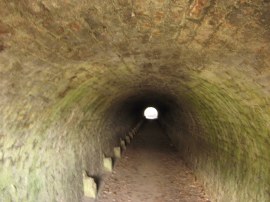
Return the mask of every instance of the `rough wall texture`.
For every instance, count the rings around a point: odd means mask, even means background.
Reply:
[[[270,44],[270,2],[266,0],[230,0],[226,1],[208,0],[135,0],[0,0],[0,110],[1,114],[0,137],[0,201],[80,201],[82,196],[82,170],[86,169],[92,175],[99,175],[99,167],[102,151],[107,153],[120,136],[133,126],[138,120],[137,116],[130,116],[131,112],[120,106],[126,99],[135,95],[142,90],[150,92],[162,92],[173,97],[178,107],[163,117],[162,123],[186,159],[204,181],[215,200],[222,201],[270,201],[270,195],[270,124],[270,84]]]
[[[77,90],[69,93],[65,98],[61,99],[48,109],[44,108],[37,112],[36,114],[29,109],[32,105],[27,102],[21,108],[17,106],[22,100],[18,100],[15,104],[4,109],[3,126],[1,126],[1,146],[0,201],[71,201],[81,201],[83,195],[82,178],[82,174],[85,170],[91,176],[97,179],[103,174],[102,167],[103,154],[110,156],[113,154],[113,147],[119,145],[119,138],[125,135],[138,120],[134,117],[121,110],[117,105],[109,112],[98,105],[102,102],[103,107],[110,105],[110,100],[100,95],[97,95],[87,88],[87,94],[85,91],[88,86],[84,86]],[[8,117],[15,118],[10,123]],[[18,112],[18,114],[7,114],[12,113]]]

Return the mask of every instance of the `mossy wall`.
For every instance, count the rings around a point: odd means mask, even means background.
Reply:
[[[82,175],[84,171],[98,180],[104,174],[102,165],[103,159],[103,154],[113,157],[113,147],[120,145],[120,138],[127,134],[136,124],[141,118],[137,116],[131,116],[129,111],[121,107],[121,100],[118,100],[118,104],[112,105],[119,96],[114,97],[110,95],[118,92],[111,92],[107,90],[101,91],[93,89],[94,81],[97,86],[101,85],[95,78],[89,80],[76,88],[69,91],[63,96],[59,96],[55,102],[49,106],[45,107],[46,102],[43,102],[42,109],[35,111],[33,105],[36,99],[22,100],[15,100],[11,103],[5,103],[6,109],[0,108],[3,114],[1,124],[1,137],[0,142],[1,146],[0,179],[0,202],[10,202],[63,201],[68,202],[81,201],[83,194]],[[19,103],[24,101],[24,106]],[[41,86],[40,91],[44,92]]]
[[[103,152],[109,155],[120,137],[138,122],[143,105],[150,100],[163,108],[161,121],[182,155],[204,183],[214,201],[269,201],[269,148],[270,60],[270,2],[266,0],[230,0],[224,1],[190,0],[160,1],[89,0],[0,0],[0,176],[0,201],[46,202],[57,201],[80,201],[82,196],[82,170],[86,169],[90,175],[101,176],[100,161]]]
[[[263,94],[258,87],[246,79],[245,84],[240,86],[234,81],[227,81],[221,78],[215,80],[207,75],[203,74],[195,79],[197,86],[181,94],[189,102],[183,102],[181,108],[164,118],[166,121],[162,122],[168,134],[176,145],[180,152],[182,157],[186,160],[189,166],[194,169],[199,179],[203,181],[205,186],[213,201],[270,201],[270,195],[269,194],[270,188],[269,184],[270,180],[270,144],[269,137],[270,131],[269,126],[270,116],[269,99],[260,99]]]

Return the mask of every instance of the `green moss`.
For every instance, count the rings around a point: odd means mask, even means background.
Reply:
[[[203,180],[207,183],[211,193],[222,201],[241,201],[253,200],[262,201],[268,201],[269,197],[266,190],[269,189],[269,184],[270,180],[269,176],[270,166],[270,154],[268,137],[270,133],[268,125],[270,121],[270,113],[269,108],[265,111],[261,110],[260,104],[266,104],[260,101],[261,94],[258,89],[254,90],[252,83],[246,82],[245,85],[241,85],[241,94],[236,84],[231,81],[227,81],[219,82],[217,79],[211,82],[207,79],[195,77],[196,81],[196,87],[189,89],[187,97],[194,118],[199,121],[196,126],[191,125],[190,117],[186,116],[183,120],[186,120],[183,125],[187,125],[187,129],[182,129],[186,133],[191,134],[180,139],[180,147],[185,148],[187,144],[190,149],[181,149],[185,152],[186,158],[196,169],[197,173],[201,173]],[[194,127],[198,128],[201,133],[197,133]],[[220,197],[218,193],[223,193]]]
[[[29,194],[28,196],[29,202],[34,202],[38,200],[39,198],[39,194],[42,189],[43,186],[41,180],[40,176],[36,173],[36,170],[34,170],[29,173],[28,181],[29,179],[28,188],[28,194]]]
[[[8,170],[4,168],[4,170],[2,167],[0,174],[0,192],[4,190],[7,187],[13,183],[13,175],[11,170]]]

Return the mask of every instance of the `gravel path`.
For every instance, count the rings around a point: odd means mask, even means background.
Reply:
[[[175,150],[171,145],[167,137],[160,129],[157,123],[153,122],[148,122],[141,130],[128,146],[121,159],[116,164],[113,173],[107,176],[101,188],[97,201],[100,202],[180,202],[204,202],[209,201],[204,193],[202,186],[199,185],[191,171],[185,166],[184,162],[180,159]]]

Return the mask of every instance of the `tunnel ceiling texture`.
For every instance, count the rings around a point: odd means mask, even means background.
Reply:
[[[179,150],[184,159],[203,183],[212,199],[220,201],[270,201],[270,69],[270,0],[262,0],[119,0],[0,0],[0,150],[0,202],[19,201],[25,202],[50,201],[68,202],[81,201],[83,194],[82,171],[86,170],[89,176],[102,177],[101,167],[103,154],[111,155],[113,146],[118,145],[119,139],[136,125],[143,117],[143,109],[148,105],[156,107],[160,110],[160,122]]]

